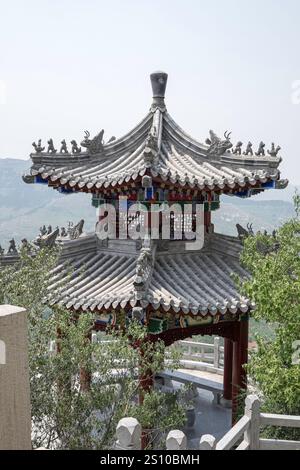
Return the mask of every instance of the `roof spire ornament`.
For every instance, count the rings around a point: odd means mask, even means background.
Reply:
[[[153,102],[151,108],[153,111],[158,108],[159,108],[163,111],[167,110],[166,109],[164,98],[165,96],[166,87],[167,83],[168,75],[167,73],[160,71],[156,71],[158,72],[153,72],[150,76],[153,94]]]

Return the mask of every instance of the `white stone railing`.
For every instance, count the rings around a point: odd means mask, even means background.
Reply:
[[[180,362],[183,368],[199,370],[215,373],[222,375],[224,366],[224,347],[220,343],[221,339],[218,337],[214,337],[214,342],[210,344],[208,343],[197,342],[189,340],[183,340],[175,343],[173,347],[175,348],[179,346],[183,353],[182,358]]]
[[[211,435],[203,435],[199,442],[199,450],[229,450],[233,449],[238,450],[300,450],[300,441],[268,439],[264,439],[260,437],[261,428],[265,426],[277,426],[295,428],[300,428],[300,416],[290,416],[260,413],[260,400],[256,395],[251,395],[246,398],[244,415],[221,440],[217,441],[215,437]],[[116,448],[121,450],[136,450],[141,449],[141,436],[142,430],[140,425],[135,418],[123,418],[119,423],[116,431],[117,439]],[[187,439],[184,433],[180,430],[170,431],[166,439],[166,446],[167,450],[187,450]]]
[[[182,357],[180,361],[181,367],[187,369],[205,371],[218,374],[223,375],[224,361],[224,347],[220,344],[222,340],[218,337],[214,337],[213,343],[207,343],[197,342],[190,340],[184,340],[176,342],[171,348],[179,348],[182,352]],[[97,334],[93,332],[92,341],[97,342]],[[114,340],[105,340],[101,339],[101,342],[105,342],[109,343]],[[55,346],[51,345],[50,350],[52,351]]]

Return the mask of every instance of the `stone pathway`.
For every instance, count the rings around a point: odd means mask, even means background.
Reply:
[[[231,427],[231,409],[227,409],[220,405],[212,404],[213,396],[211,392],[198,389],[198,396],[195,401],[196,409],[196,419],[194,427],[190,429],[187,428],[183,429],[188,439],[188,445],[189,449],[199,449],[199,442],[202,435],[207,434],[211,434],[217,438],[218,440],[225,435]],[[194,370],[180,369],[180,371],[193,375],[222,383],[223,379],[221,375],[214,374],[207,372],[198,371]],[[178,387],[179,385],[173,382],[174,387]]]

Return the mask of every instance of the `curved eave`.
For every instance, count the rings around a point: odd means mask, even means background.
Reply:
[[[105,193],[126,190],[131,188],[135,188],[135,184],[140,181],[143,175],[148,174],[152,176],[157,183],[161,183],[166,187],[170,186],[172,187],[177,186],[184,190],[192,189],[207,192],[215,191],[217,192],[228,193],[244,191],[250,189],[258,189],[264,184],[271,182],[275,182],[275,187],[278,188],[286,187],[288,181],[284,180],[282,186],[280,183],[280,176],[277,170],[271,175],[267,173],[257,172],[250,176],[229,176],[218,180],[217,178],[212,179],[204,178],[200,180],[197,177],[185,176],[169,171],[142,168],[136,170],[131,174],[116,175],[112,181],[108,179],[97,179],[67,180],[63,177],[52,180],[47,171],[31,176],[25,176],[26,179],[40,177],[49,186],[55,189],[61,188],[75,192],[79,192],[100,193],[104,191]]]
[[[202,320],[211,318],[212,319],[227,317],[227,316],[232,317],[252,312],[255,306],[249,302],[243,304],[237,301],[237,303],[231,305],[228,309],[222,306],[219,310],[218,307],[212,306],[209,309],[201,311],[200,309],[186,307],[178,308],[171,305],[160,303],[153,303],[145,301],[143,302],[134,300],[132,301],[108,301],[102,305],[90,308],[89,306],[81,305],[81,300],[71,299],[68,304],[59,303],[58,305],[65,306],[68,310],[83,314],[87,312],[98,315],[111,313],[112,310],[118,312],[127,311],[134,307],[141,307],[153,313],[158,312],[163,312],[171,314],[175,316],[176,315]]]

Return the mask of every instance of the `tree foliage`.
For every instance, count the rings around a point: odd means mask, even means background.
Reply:
[[[29,359],[32,415],[32,439],[33,447],[80,449],[103,449],[112,447],[117,423],[124,416],[137,417],[144,427],[155,429],[157,434],[164,433],[170,429],[185,424],[185,413],[175,394],[162,393],[154,389],[146,394],[142,405],[137,404],[140,391],[138,375],[154,374],[163,368],[166,355],[164,344],[160,341],[154,342],[147,341],[147,329],[139,324],[132,322],[118,330],[111,330],[109,336],[100,341],[93,334],[93,341],[89,340],[94,322],[94,316],[86,312],[75,318],[67,311],[57,306],[49,309],[44,300],[49,297],[48,285],[49,273],[56,267],[58,252],[55,250],[44,249],[35,251],[32,246],[31,253],[23,250],[19,265],[0,270],[0,302],[26,307],[28,314]],[[173,352],[168,355],[168,368],[175,368],[178,363],[178,355]],[[84,371],[85,377],[92,377],[90,389],[82,388],[80,375]]]
[[[275,334],[273,338],[257,337],[258,349],[257,353],[252,355],[248,370],[261,392],[264,400],[264,407],[268,412],[300,415],[300,354],[297,354],[300,350],[300,222],[298,217],[300,213],[300,198],[296,195],[294,199],[296,211],[296,217],[286,223],[274,235],[260,234],[246,239],[242,256],[242,261],[251,273],[251,278],[241,284],[241,292],[255,302],[256,306],[252,316],[257,320],[264,320],[269,324],[274,325]],[[300,434],[299,430],[290,431],[269,429],[269,434],[277,436],[292,436],[299,439]]]

